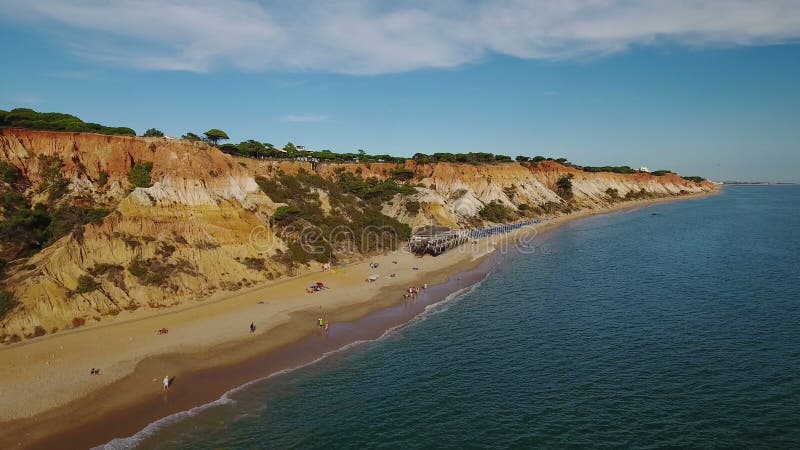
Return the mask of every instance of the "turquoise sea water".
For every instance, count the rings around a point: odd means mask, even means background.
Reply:
[[[728,187],[718,196],[580,220],[537,238],[537,253],[508,255],[482,284],[432,309],[421,318],[375,342],[366,343],[328,357],[311,366],[249,385],[228,395],[222,404],[197,410],[188,417],[160,424],[118,445],[135,444],[142,448],[520,448],[543,447],[643,448],[800,448],[800,186]]]

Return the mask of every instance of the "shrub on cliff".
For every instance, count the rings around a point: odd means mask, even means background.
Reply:
[[[479,216],[483,219],[492,222],[499,223],[510,222],[516,218],[516,214],[513,209],[497,201],[493,200],[484,206],[479,212]]]
[[[573,176],[572,174],[568,174],[560,177],[556,183],[556,191],[559,196],[566,200],[569,200],[573,198],[572,184],[571,180]]]
[[[103,208],[97,208],[74,206],[70,205],[57,208],[51,208],[49,212],[50,222],[46,231],[49,238],[45,245],[48,245],[63,236],[80,228],[84,225],[91,223],[101,223],[103,219],[110,213],[110,210]]]
[[[63,177],[61,170],[63,164],[62,159],[57,156],[49,156],[41,154],[37,158],[39,166],[39,170],[41,181],[39,188],[39,192],[47,192],[49,201],[57,200],[67,192],[69,181]]]
[[[77,286],[74,292],[78,294],[88,293],[94,291],[99,287],[99,283],[92,277],[87,275],[81,275],[78,280]]]
[[[12,185],[16,184],[21,178],[21,173],[17,167],[9,163],[4,161],[0,161],[0,179],[5,182]]]
[[[137,162],[132,167],[128,175],[129,182],[135,187],[139,187],[144,188],[152,186],[151,173],[153,166],[153,162]]]
[[[11,293],[7,291],[0,290],[0,318],[4,317],[16,304],[16,301]]]
[[[294,205],[287,205],[278,207],[273,215],[273,220],[277,223],[287,223],[292,221],[296,219],[301,213],[300,208]]]
[[[141,284],[157,286],[162,285],[168,281],[171,276],[181,273],[186,273],[192,275],[196,275],[196,267],[190,262],[184,259],[180,259],[174,262],[165,262],[152,258],[144,259],[136,257],[129,262],[128,270]]]
[[[409,201],[405,204],[405,208],[408,213],[413,215],[417,215],[419,212],[421,208],[421,206],[420,202],[416,201]]]
[[[625,198],[627,200],[634,200],[650,198],[653,195],[649,193],[643,188],[642,188],[638,191],[633,191],[633,190],[626,193]]]
[[[258,271],[262,271],[266,269],[266,260],[263,258],[246,257],[242,263],[243,265],[252,270]]]
[[[101,170],[99,174],[99,177],[97,181],[99,186],[105,186],[107,183],[109,178],[109,174],[106,170]]]
[[[24,257],[35,253],[45,246],[51,237],[49,227],[52,220],[46,206],[42,204],[38,204],[32,208],[21,194],[15,191],[4,192],[0,198],[0,206],[5,220],[0,221],[0,245],[4,250],[12,253],[14,257]]]
[[[414,176],[414,171],[410,169],[406,168],[397,168],[391,171],[391,175],[393,179],[400,181],[406,181],[411,180]]]
[[[611,200],[616,200],[620,199],[619,193],[617,189],[613,188],[609,188],[605,191],[608,196],[609,196]]]

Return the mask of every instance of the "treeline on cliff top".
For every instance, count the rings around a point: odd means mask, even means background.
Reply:
[[[253,158],[272,158],[293,159],[306,157],[326,162],[384,162],[403,163],[410,159],[419,164],[446,162],[474,164],[510,163],[516,161],[522,164],[534,165],[542,161],[552,161],[587,172],[604,172],[630,174],[638,171],[628,166],[583,166],[571,163],[565,158],[546,158],[542,156],[529,157],[520,155],[513,159],[506,155],[483,152],[455,153],[443,152],[430,154],[416,153],[411,158],[401,157],[384,154],[371,155],[362,150],[340,153],[326,149],[318,151],[309,151],[290,142],[279,148],[270,143],[248,140],[235,144],[228,143],[219,145],[219,141],[229,140],[227,133],[219,129],[211,129],[200,135],[189,132],[180,137],[185,140],[202,141],[218,147],[222,152],[237,156]],[[109,127],[94,123],[87,123],[73,115],[52,112],[44,113],[25,108],[19,108],[9,111],[0,110],[0,127],[14,127],[41,130],[75,132],[88,132],[117,135],[136,136],[135,130],[127,127]],[[155,128],[150,128],[144,132],[143,137],[165,137],[163,132]],[[682,177],[690,181],[699,182],[706,181],[701,176]],[[650,173],[658,177],[672,172],[668,170],[659,170]]]
[[[49,131],[80,132],[87,132],[103,134],[116,135],[135,136],[136,134],[133,129],[125,127],[111,127],[89,122],[85,122],[75,116],[63,113],[49,112],[38,112],[31,109],[23,108],[18,108],[10,111],[6,111],[0,110],[0,127],[10,127]]]

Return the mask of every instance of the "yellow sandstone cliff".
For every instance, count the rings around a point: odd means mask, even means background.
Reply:
[[[58,157],[63,163],[60,171],[69,184],[67,195],[59,201],[65,205],[93,205],[112,211],[100,223],[89,223],[71,232],[27,259],[12,261],[4,287],[19,301],[10,313],[0,319],[0,342],[10,342],[98,322],[123,310],[143,308],[156,309],[190,301],[201,301],[216,292],[233,290],[287,275],[287,267],[274,259],[287,246],[270,228],[270,218],[279,205],[261,191],[254,177],[271,178],[280,172],[292,175],[303,169],[334,180],[343,170],[364,178],[389,178],[400,165],[391,163],[313,165],[309,162],[258,160],[233,157],[203,143],[165,138],[146,138],[5,129],[0,130],[0,159],[16,167],[24,177],[23,194],[33,204],[47,200],[39,190],[43,175],[41,155]],[[416,228],[434,223],[457,227],[479,224],[478,212],[493,200],[529,216],[561,214],[577,208],[602,208],[617,200],[609,197],[608,189],[616,189],[620,197],[643,191],[652,196],[672,196],[713,190],[711,183],[697,183],[672,175],[588,173],[548,161],[533,165],[510,163],[478,165],[445,163],[418,164],[408,160],[403,167],[413,170],[416,193],[385,203],[382,212]],[[153,162],[151,188],[132,188],[127,175],[136,162]],[[574,198],[568,203],[556,192],[558,178],[571,174]],[[81,293],[79,280],[90,275],[99,285],[90,291]],[[420,212],[412,215],[404,205],[412,201],[420,203]],[[323,210],[330,214],[325,192],[319,192]],[[0,182],[0,193],[11,186]]]

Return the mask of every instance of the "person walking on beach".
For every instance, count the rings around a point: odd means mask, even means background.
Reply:
[[[170,378],[168,375],[164,377],[163,382],[164,391],[166,391],[169,389],[170,385]]]
[[[252,335],[255,331],[256,327],[253,322],[251,322],[250,327],[250,332]]]

